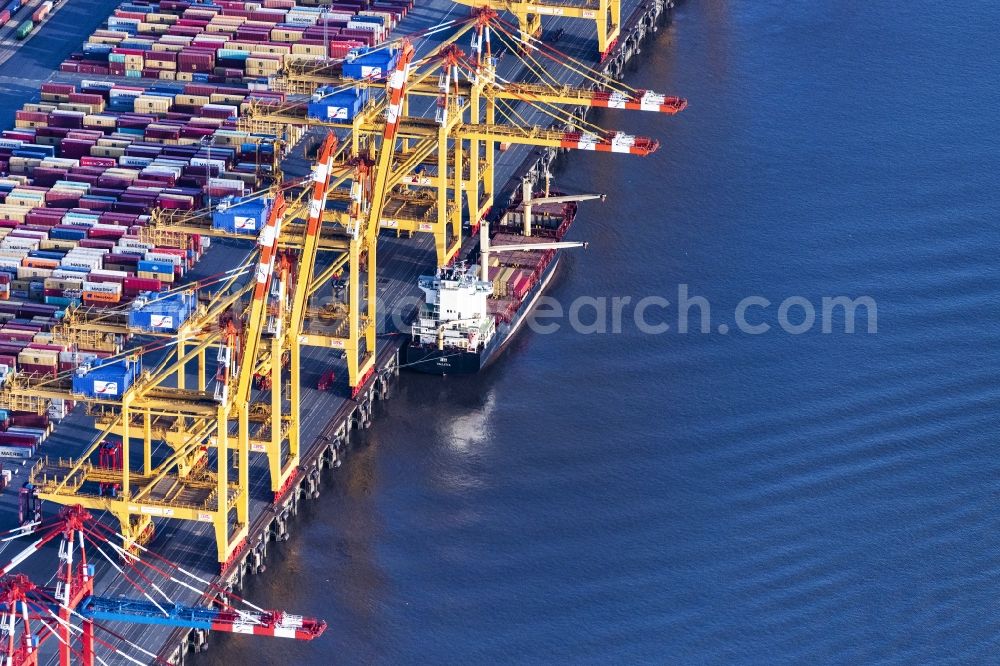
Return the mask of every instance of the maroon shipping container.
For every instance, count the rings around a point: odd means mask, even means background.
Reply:
[[[68,190],[52,191],[46,193],[45,198],[46,205],[53,208],[66,209],[75,207],[78,200],[83,193],[79,191],[76,192]],[[70,181],[83,182],[76,178],[71,174],[64,179]]]
[[[60,143],[59,152],[61,156],[66,158],[77,159],[89,154],[90,150],[97,143],[93,141],[85,141],[73,139],[65,139]]]
[[[64,213],[64,209],[36,208],[29,212],[26,217],[26,222],[38,226],[43,226],[48,229],[58,226]]]
[[[36,428],[46,428],[50,425],[50,421],[47,416],[27,413],[16,413],[11,417],[12,425],[19,427]]]
[[[80,92],[82,93],[73,93],[69,94],[69,102],[73,103],[99,105],[104,104],[105,98],[99,94],[90,94]]]
[[[140,255],[120,253],[116,253],[114,254],[107,254],[104,258],[104,264],[106,265],[110,263],[121,265],[128,265],[132,266],[136,265],[141,258]]]
[[[124,227],[118,228],[92,227],[87,230],[88,239],[100,239],[119,238],[124,235],[126,230]]]
[[[71,84],[43,83],[41,87],[41,93],[48,93],[65,95],[75,92],[75,87]]]
[[[110,240],[102,240],[87,238],[78,241],[78,246],[83,248],[112,250],[114,248],[115,242]]]
[[[114,213],[106,213],[101,215],[100,220],[101,224],[109,224],[130,225],[136,222],[138,216],[134,215]]]
[[[104,275],[89,273],[88,280],[92,282],[124,284],[123,283],[124,278],[120,276],[108,275]]]
[[[61,138],[66,137],[71,130],[71,128],[56,127],[48,126],[50,127],[42,127],[36,128],[36,137],[52,137]]]
[[[28,345],[27,349],[33,349],[53,351],[66,351],[64,346],[33,342]],[[42,331],[44,327],[40,323],[30,330],[38,332]]]
[[[21,363],[18,367],[21,372],[32,375],[55,375],[57,372],[57,366],[49,366],[37,364]],[[7,433],[0,433],[1,436]]]
[[[38,440],[34,436],[22,434],[18,434],[7,432],[0,432],[0,446],[8,446],[28,448],[34,447],[38,444]]]
[[[162,285],[160,280],[147,278],[133,277],[128,277],[124,279],[123,290],[126,295],[134,296],[143,291],[159,291]]]

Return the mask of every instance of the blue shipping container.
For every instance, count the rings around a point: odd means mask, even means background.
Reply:
[[[91,366],[83,366],[76,371],[72,380],[72,392],[94,398],[119,398],[132,386],[141,370],[141,361],[123,360]]]
[[[86,238],[87,234],[86,230],[82,228],[77,229],[61,228],[56,227],[51,229],[49,233],[50,238],[61,240],[81,240]]]
[[[264,225],[271,203],[270,199],[256,199],[244,202],[241,198],[227,197],[221,201],[213,212],[213,228],[233,233],[258,234]]]
[[[154,292],[145,292],[137,297],[133,303],[129,315],[129,327],[145,331],[166,332],[176,332],[179,328],[192,314],[196,306],[196,298],[194,293],[182,293],[165,296]]]
[[[399,50],[382,48],[370,53],[368,47],[359,47],[349,51],[342,67],[343,77],[356,79],[367,78],[385,78],[396,65],[399,55]]]
[[[174,274],[174,264],[165,261],[147,260],[140,260],[137,266],[137,270],[158,273]]]

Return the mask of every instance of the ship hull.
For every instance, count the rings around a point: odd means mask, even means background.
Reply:
[[[557,254],[543,272],[535,286],[526,294],[514,316],[510,321],[498,323],[496,332],[484,349],[478,352],[470,352],[451,349],[439,349],[434,346],[423,346],[410,341],[403,349],[403,368],[420,373],[441,375],[454,374],[473,374],[486,367],[498,357],[520,328],[547,287],[560,260]]]

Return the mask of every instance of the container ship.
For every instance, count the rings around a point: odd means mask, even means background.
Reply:
[[[419,278],[418,285],[424,295],[424,300],[411,327],[409,339],[404,349],[404,368],[429,374],[468,374],[477,372],[497,358],[522,325],[551,280],[557,268],[561,248],[586,245],[562,241],[575,219],[579,201],[600,196],[551,194],[541,198],[533,198],[528,184],[522,193],[502,215],[497,233],[491,235],[487,224],[480,231],[479,266],[463,262]]]

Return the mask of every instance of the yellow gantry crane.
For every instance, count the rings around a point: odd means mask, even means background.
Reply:
[[[191,305],[186,319],[168,332],[133,326],[124,310],[69,309],[63,324],[53,331],[53,342],[104,350],[116,356],[99,363],[118,362],[132,373],[126,385],[106,393],[80,392],[72,376],[42,377],[14,373],[0,392],[0,406],[43,414],[50,400],[84,401],[99,433],[77,460],[42,460],[30,475],[41,500],[107,510],[119,519],[128,545],[147,541],[157,517],[199,522],[213,525],[218,557],[223,566],[239,554],[247,534],[251,452],[267,455],[271,489],[277,496],[296,478],[300,445],[302,347],[341,350],[346,356],[350,386],[356,391],[375,368],[376,258],[379,229],[434,234],[439,265],[453,261],[461,246],[463,215],[476,224],[494,203],[496,157],[502,143],[647,155],[658,147],[657,141],[599,129],[573,114],[582,107],[604,107],[675,113],[684,108],[684,100],[626,87],[607,80],[577,61],[561,62],[594,85],[590,88],[562,85],[544,64],[558,58],[532,43],[521,56],[534,75],[532,83],[507,82],[497,75],[490,37],[512,47],[517,40],[488,8],[463,23],[452,37],[420,59],[404,40],[387,81],[335,77],[336,64],[322,63],[284,73],[288,86],[384,90],[346,123],[311,117],[303,102],[245,108],[249,125],[285,137],[299,137],[312,125],[352,131],[342,146],[331,131],[326,135],[308,181],[282,183],[259,195],[270,200],[255,251],[239,266],[195,284],[144,297],[153,301],[182,295]],[[247,238],[212,226],[209,211],[192,214],[160,211],[141,238],[162,247],[188,248],[194,235]],[[347,271],[347,301],[316,305],[319,295]],[[472,32],[471,57],[456,47],[457,39]],[[152,341],[123,352],[126,340],[139,336]],[[139,369],[139,359],[160,358],[153,368]],[[525,116],[528,112],[550,119],[546,126]],[[427,109],[413,115],[422,98]]]
[[[329,134],[312,173],[311,186],[286,203],[284,190],[276,189],[254,256],[222,277],[150,297],[153,301],[183,293],[192,295],[216,287],[174,333],[154,335],[154,342],[120,354],[122,362],[138,364],[140,358],[164,347],[172,349],[154,369],[138,373],[126,389],[104,397],[79,393],[70,376],[42,377],[14,373],[0,395],[0,403],[15,409],[44,413],[50,400],[65,399],[85,402],[100,431],[92,445],[76,460],[41,460],[30,477],[41,500],[107,510],[117,517],[128,542],[142,544],[151,537],[153,517],[213,523],[220,564],[235,558],[246,537],[251,450],[267,453],[272,489],[277,497],[296,477],[300,445],[301,347],[329,338],[307,327],[309,297],[350,261],[363,265],[362,253],[373,255],[375,233],[368,232],[371,214],[378,215],[378,186],[370,164],[359,161],[351,171],[335,176],[336,136]],[[118,350],[125,338],[150,332],[130,326],[125,311],[78,308],[68,313],[66,326],[57,330],[54,342],[101,340]],[[354,342],[360,350],[351,372],[364,374],[374,368],[374,270],[368,269],[372,284],[364,284],[356,270],[349,289],[365,294],[366,304],[349,313]],[[329,191],[352,176],[356,202],[338,221],[339,231],[322,228]],[[188,234],[205,232],[192,221],[165,231],[154,224],[149,235],[184,246]],[[322,248],[342,250],[333,261],[320,266],[316,258]],[[142,438],[142,465],[134,465],[131,443]],[[113,435],[120,438],[120,446],[108,461],[104,456]],[[197,363],[195,387],[186,388],[189,363]],[[153,453],[159,441],[170,451],[158,461]],[[215,354],[215,374],[210,380],[211,352]],[[254,382],[269,390],[253,392]]]
[[[615,108],[675,114],[685,108],[686,100],[617,83],[581,62],[560,54],[533,38],[527,41],[525,52],[516,54],[535,82],[509,82],[498,75],[490,36],[512,52],[517,40],[493,10],[487,7],[458,24],[455,33],[415,62],[406,72],[397,143],[392,145],[386,182],[388,189],[380,227],[402,233],[430,233],[434,235],[438,265],[450,264],[461,246],[462,221],[465,217],[475,227],[495,202],[495,167],[498,148],[512,144],[647,155],[657,148],[658,141],[602,129],[584,121],[579,110],[591,107]],[[376,96],[351,119],[339,120],[315,116],[301,95],[312,94],[312,102],[350,90],[377,91],[387,86],[382,78],[345,78],[341,61],[292,61],[274,81],[277,86],[293,94],[285,104],[249,104],[242,117],[244,130],[299,135],[304,127],[321,126],[350,130],[353,143],[382,133],[382,117],[389,99]],[[471,34],[471,57],[456,46],[458,39]],[[585,82],[583,86],[568,85],[559,80],[568,73]],[[432,102],[422,115],[410,115],[423,98]],[[547,122],[544,126],[524,117],[533,111]],[[419,209],[420,215],[398,214]]]
[[[497,12],[506,10],[516,17],[521,40],[523,44],[528,44],[531,40],[540,38],[542,33],[542,16],[575,18],[595,21],[598,51],[602,58],[607,55],[620,36],[621,24],[621,0],[582,0],[578,2],[561,2],[554,0],[486,0],[455,0],[456,2],[478,10],[485,6]]]
[[[94,368],[71,371],[76,377],[39,378],[15,375],[0,398],[5,403],[34,401],[36,411],[41,411],[47,399],[74,399],[86,402],[101,429],[94,443],[76,460],[41,460],[30,474],[40,499],[62,504],[79,504],[89,509],[106,509],[119,519],[127,548],[147,541],[152,533],[152,519],[159,516],[213,524],[220,562],[229,561],[246,538],[248,526],[249,427],[246,394],[267,308],[260,284],[270,282],[277,234],[284,206],[274,206],[260,238],[253,283],[236,289],[237,280],[254,266],[246,264],[225,282],[218,298],[190,318],[185,341],[177,343],[176,359],[171,353],[151,370],[140,370],[142,358],[151,346],[132,351],[117,363],[114,381],[89,378],[109,366],[103,359]],[[197,389],[178,388],[176,378],[186,371],[186,365],[211,349],[216,353],[214,388],[210,390],[202,374]],[[169,447],[166,454],[154,463],[154,424]],[[142,437],[142,464],[133,469],[132,437]],[[236,483],[229,480],[231,452],[238,472]],[[230,420],[237,420],[238,436],[232,442]],[[111,434],[120,436],[120,444],[112,446]],[[77,385],[76,378],[87,380],[83,389]],[[242,308],[243,298],[250,297],[249,307]],[[162,300],[175,294],[156,295]]]

